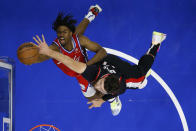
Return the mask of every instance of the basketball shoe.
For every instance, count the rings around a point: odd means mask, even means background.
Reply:
[[[84,17],[90,21],[90,22],[94,20],[97,15],[101,12],[102,12],[102,10],[100,6],[96,4],[97,5],[94,5],[90,6],[88,14]]]
[[[112,113],[113,116],[117,116],[120,112],[122,107],[122,104],[119,98],[119,96],[118,96],[114,98],[107,101],[110,103],[110,106]]]
[[[166,38],[166,34],[154,31],[152,37],[152,44],[154,45],[161,44]]]
[[[166,34],[154,31],[152,35],[152,42],[151,46],[147,52],[147,54],[152,54],[150,55],[156,56],[156,53],[159,51],[161,43],[166,39]]]

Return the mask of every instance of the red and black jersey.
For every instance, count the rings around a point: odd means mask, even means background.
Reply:
[[[104,100],[107,100],[120,94],[124,93],[126,89],[137,89],[144,80],[146,74],[151,67],[154,60],[152,56],[146,55],[145,55],[142,57],[141,58],[138,65],[132,65],[129,63],[123,60],[122,61],[119,57],[110,54],[101,61],[93,65],[87,66],[86,70],[85,70],[82,74],[83,77],[90,82],[93,82],[98,80],[108,74],[113,74],[117,76],[121,79],[120,82],[120,92],[114,96],[111,95],[106,95],[105,97],[107,96],[107,98],[105,98],[103,97]]]
[[[61,53],[62,53],[67,56],[68,56],[76,61],[77,61],[85,63],[87,62],[87,57],[86,50],[83,48],[82,48],[78,39],[77,35],[74,34],[72,37],[73,49],[70,51],[66,50],[60,43],[58,39],[56,39],[52,42],[55,44],[59,47]],[[68,68],[67,66],[60,62],[55,59],[53,59],[53,62],[66,74],[73,77],[77,77],[79,74]]]

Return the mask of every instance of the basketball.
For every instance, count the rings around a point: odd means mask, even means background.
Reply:
[[[20,62],[27,65],[30,65],[36,62],[39,56],[39,51],[35,44],[31,42],[26,42],[28,43],[24,43],[18,47],[17,52],[17,56]]]

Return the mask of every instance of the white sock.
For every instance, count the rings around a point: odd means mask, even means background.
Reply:
[[[90,10],[87,15],[84,17],[87,19],[91,22],[92,21],[95,19],[95,16]]]

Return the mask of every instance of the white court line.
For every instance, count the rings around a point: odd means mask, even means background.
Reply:
[[[151,74],[161,85],[167,93],[171,99],[175,106],[177,110],[181,120],[184,131],[189,131],[186,119],[182,109],[177,99],[172,91],[169,87],[158,74],[151,69]],[[138,64],[138,60],[135,58],[119,51],[112,49],[108,48],[104,48],[108,53],[113,54],[115,55],[123,58],[126,59],[135,64]]]

